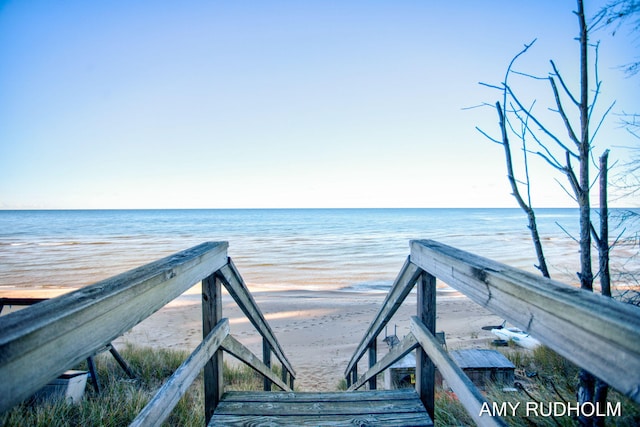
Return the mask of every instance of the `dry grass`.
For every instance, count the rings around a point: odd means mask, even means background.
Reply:
[[[101,354],[96,361],[103,391],[98,395],[89,384],[81,404],[74,405],[58,400],[22,403],[0,417],[0,426],[114,426],[128,425],[142,409],[162,384],[177,368],[187,356],[187,352],[173,350],[142,348],[129,345],[121,349],[121,354],[136,373],[137,380],[130,380],[108,353]],[[533,352],[510,348],[503,352],[515,365],[519,372],[529,374],[516,379],[523,385],[519,391],[505,393],[500,387],[485,391],[488,402],[521,402],[522,407],[528,402],[534,400],[542,402],[575,401],[575,386],[579,369],[547,348],[540,348]],[[204,401],[202,379],[200,375],[173,411],[165,425],[180,426],[204,425]],[[474,426],[472,419],[453,394],[441,391],[436,394],[435,424],[446,426]],[[224,382],[226,390],[261,390],[263,385],[262,377],[244,364],[228,364],[225,360],[224,373]],[[613,402],[621,402],[621,416],[607,418],[607,426],[640,426],[640,406],[612,390],[609,400]],[[571,417],[531,417],[518,416],[503,418],[511,426],[573,426],[578,424]],[[347,386],[345,381],[336,388],[343,389]]]
[[[188,352],[164,349],[151,349],[129,345],[119,351],[136,374],[137,380],[129,379],[112,357],[106,352],[95,358],[102,390],[98,395],[88,383],[84,397],[81,403],[74,405],[59,399],[52,399],[36,402],[26,402],[15,407],[0,417],[0,426],[36,426],[46,427],[79,426],[119,426],[128,425],[143,408],[161,385],[178,367],[188,356]],[[185,395],[174,409],[166,425],[181,426],[204,425],[204,399],[202,374],[194,382]],[[262,378],[251,369],[245,366],[230,366],[225,363],[224,375],[225,387],[236,390],[258,390],[262,388]]]

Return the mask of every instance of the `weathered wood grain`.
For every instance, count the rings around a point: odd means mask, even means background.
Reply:
[[[427,411],[433,419],[435,416],[435,366],[433,362],[426,354],[421,347],[416,352],[416,389]],[[417,283],[417,316],[432,335],[435,334],[436,322],[436,277],[424,271]]]
[[[385,370],[412,351],[418,344],[413,335],[407,334],[399,344],[391,349],[383,358],[378,361],[353,384],[349,387],[348,391],[352,391],[356,390]]]
[[[407,259],[404,264],[385,300],[379,312],[368,328],[362,340],[353,355],[345,371],[345,377],[349,377],[352,371],[367,350],[372,340],[376,339],[389,321],[397,311],[413,288],[415,283],[421,274],[421,270]]]
[[[386,427],[430,427],[434,425],[426,414],[412,413],[391,413],[388,414],[331,415],[305,416],[254,416],[232,415],[221,415],[212,420],[209,426],[214,427],[314,427]]]
[[[229,319],[222,319],[210,332],[204,340],[180,366],[158,391],[152,399],[131,423],[130,427],[148,427],[161,425],[169,416],[173,409],[206,364],[215,354],[223,341],[229,335]]]
[[[239,401],[262,402],[285,401],[303,401],[314,402],[319,399],[326,401],[360,401],[364,400],[371,401],[399,400],[406,399],[414,399],[415,397],[413,390],[401,389],[391,390],[371,391],[367,390],[354,392],[345,392],[341,391],[329,392],[272,392],[266,393],[259,391],[229,391],[224,394],[224,399],[228,402]]]
[[[537,339],[563,356],[592,373],[613,387],[640,403],[640,308],[513,268],[506,265],[429,240],[411,242],[411,261],[421,268],[465,294],[474,301],[517,326],[529,332]]]
[[[272,350],[278,358],[283,366],[289,373],[292,378],[295,378],[295,371],[284,353],[271,328],[267,322],[243,280],[232,261],[230,259],[228,264],[219,271],[218,274],[227,290],[248,319],[260,334],[266,339]]]
[[[25,309],[0,317],[0,409],[0,413],[28,397],[45,384],[127,331],[198,282],[222,267],[227,261],[227,242],[208,242],[67,294],[41,302]]]
[[[412,319],[410,328],[412,333],[430,358],[438,368],[443,377],[454,392],[469,414],[480,427],[506,426],[506,423],[499,418],[488,416],[480,416],[482,407],[485,400],[480,392],[466,375],[455,363],[442,348],[440,344],[418,317],[414,316]]]
[[[202,326],[203,338],[207,337],[210,332],[214,329],[223,318],[222,309],[222,298],[221,283],[215,274],[213,274],[202,280]],[[203,381],[204,387],[205,423],[210,419],[224,391],[223,356],[222,352],[216,352],[207,362],[204,367]]]
[[[225,339],[222,344],[223,349],[249,366],[282,389],[286,391],[291,391],[290,387],[279,377],[275,373],[271,368],[264,363],[247,348],[238,341],[231,335],[228,335]]]
[[[225,394],[209,425],[213,426],[240,425],[328,426],[433,426],[432,422],[425,410],[416,392],[410,388],[405,390],[358,392],[308,393],[271,393],[237,392]]]

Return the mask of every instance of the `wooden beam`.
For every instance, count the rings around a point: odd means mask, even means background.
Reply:
[[[355,391],[361,387],[372,378],[374,378],[379,374],[412,351],[418,344],[415,338],[412,334],[408,334],[398,345],[393,348],[381,359],[365,373],[352,385],[348,389],[348,391]]]
[[[247,348],[241,343],[235,339],[232,335],[228,335],[223,342],[221,346],[224,350],[245,363],[259,373],[285,391],[292,391],[290,387],[278,377],[275,373]]]
[[[369,426],[386,427],[409,426],[434,426],[414,389],[404,389],[402,390],[379,390],[373,391],[316,393],[308,392],[227,392],[209,426],[255,426],[259,425],[280,426]]]
[[[269,344],[267,339],[263,337],[262,342],[263,359],[263,363],[271,370],[271,348]],[[265,375],[263,383],[263,387],[264,391],[271,391],[271,382]]]
[[[222,352],[216,352],[207,362],[204,368],[204,374],[203,378],[204,386],[205,421],[208,423],[224,392],[223,369],[223,356]],[[203,338],[207,336],[218,324],[221,320],[223,315],[222,310],[222,301],[221,282],[214,273],[206,278],[202,282],[202,304]]]
[[[218,273],[225,287],[236,303],[259,333],[267,340],[272,350],[278,358],[283,366],[283,368],[288,370],[292,378],[295,378],[295,372],[284,353],[271,328],[266,320],[232,261],[229,259],[228,264],[219,271]]]
[[[456,364],[441,347],[440,343],[436,339],[418,317],[414,316],[411,322],[410,328],[417,341],[437,367],[439,371],[447,382],[448,386],[453,390],[469,414],[474,420],[478,426],[485,427],[506,426],[507,424],[499,418],[486,415],[481,416],[481,411],[485,400],[480,392],[466,375]]]
[[[19,311],[0,317],[0,406],[1,412],[24,400],[48,382],[93,354],[194,285],[220,268],[227,263],[227,242],[208,242],[64,295],[44,301]]]
[[[369,343],[368,350],[368,355],[369,369],[375,365],[377,361],[377,338]],[[369,379],[369,390],[373,390],[377,389],[377,378],[374,376]]]
[[[416,389],[430,417],[434,420],[435,408],[435,366],[423,349],[419,348],[416,354]],[[428,273],[424,272],[418,281],[417,304],[417,316],[433,336],[435,334],[436,326],[436,278]]]
[[[128,427],[159,426],[169,417],[173,409],[206,364],[217,352],[222,342],[229,335],[229,319],[222,319],[211,331],[203,341],[185,361],[179,367],[132,422]]]
[[[411,262],[465,294],[472,300],[517,326],[529,332],[537,339],[572,362],[582,367],[635,401],[640,403],[640,308],[510,267],[506,265],[429,240],[411,242]]]
[[[384,302],[379,312],[370,325],[363,338],[353,355],[345,371],[345,376],[348,376],[357,365],[358,362],[367,350],[371,341],[377,338],[377,337],[402,304],[412,289],[416,281],[421,274],[421,270],[407,258],[404,264]]]

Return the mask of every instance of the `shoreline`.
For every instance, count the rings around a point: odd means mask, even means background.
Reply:
[[[381,292],[369,293],[334,290],[255,290],[252,295],[281,345],[296,373],[295,387],[301,391],[333,391],[337,389],[348,363],[370,324],[377,314],[387,294]],[[200,307],[200,284],[188,290],[113,342],[116,348],[128,342],[136,345],[157,348],[169,348],[192,351],[202,340],[202,317]],[[444,331],[448,349],[473,348],[487,348],[489,341],[495,338],[490,332],[482,330],[482,326],[501,323],[502,319],[463,296],[447,296],[448,292],[438,292],[436,330]],[[231,334],[260,357],[262,353],[262,339],[229,295],[223,292],[223,317],[229,318]],[[416,293],[410,295],[386,328],[391,336],[395,329],[400,340],[409,330],[410,317],[416,314]],[[32,289],[0,289],[0,297],[53,297],[69,291],[69,289]],[[379,359],[387,352],[383,332],[378,339]],[[225,354],[225,360],[236,362],[234,358]],[[11,312],[5,308],[2,315]],[[366,355],[360,363],[366,363]]]

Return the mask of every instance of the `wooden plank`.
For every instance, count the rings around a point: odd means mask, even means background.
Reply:
[[[471,368],[478,369],[488,368],[511,369],[515,369],[515,365],[501,353],[494,350],[486,349],[466,349],[462,350],[453,350],[448,353],[460,368]]]
[[[420,413],[362,414],[354,416],[348,415],[292,416],[253,416],[231,415],[216,415],[208,426],[215,427],[258,426],[265,427],[315,427],[319,426],[328,427],[352,427],[356,426],[397,427],[430,427],[434,425],[426,413]]]
[[[507,426],[499,417],[485,416],[480,416],[482,407],[485,400],[480,392],[466,375],[455,363],[442,348],[440,344],[418,317],[413,316],[410,327],[412,333],[433,362],[437,367],[442,376],[454,392],[469,414],[480,427],[491,426]]]
[[[363,386],[368,381],[375,377],[412,351],[418,345],[414,336],[410,334],[406,335],[400,343],[400,344],[391,349],[382,359],[375,364],[352,385],[348,389],[349,391],[356,390]]]
[[[267,339],[263,336],[262,343],[263,361],[264,365],[268,367],[271,372],[271,348]],[[265,375],[263,383],[263,391],[271,391],[271,381]]]
[[[421,274],[421,270],[407,258],[402,268],[386,298],[379,312],[370,325],[363,338],[353,355],[345,371],[345,377],[349,376],[354,368],[356,368],[358,362],[367,350],[369,343],[377,337],[402,304],[413,288],[415,283]]]
[[[127,331],[198,282],[227,263],[227,242],[208,242],[146,265],[67,294],[41,302],[25,309],[0,317],[0,413],[27,398],[49,381],[93,354],[99,349]]]
[[[295,372],[284,353],[271,328],[266,320],[232,261],[229,259],[228,264],[219,271],[219,275],[227,290],[248,319],[260,334],[266,339],[283,366],[290,374],[292,378],[295,378]]]
[[[216,352],[205,365],[203,378],[204,388],[205,422],[208,422],[212,415],[224,391],[223,358],[223,352]],[[221,282],[214,273],[202,281],[202,306],[203,338],[207,336],[217,325],[222,320],[222,301]]]
[[[238,401],[243,402],[254,402],[263,403],[274,402],[303,401],[314,402],[319,400],[328,401],[334,401],[357,402],[365,400],[374,401],[399,400],[406,399],[415,399],[417,394],[414,389],[397,389],[395,390],[356,391],[316,392],[275,392],[249,391],[229,391],[224,394],[223,399],[228,402]]]
[[[291,391],[290,387],[270,369],[270,367],[265,364],[247,348],[238,341],[231,335],[228,335],[222,344],[223,349],[248,365],[282,389],[286,391]]]
[[[182,364],[159,390],[151,400],[132,422],[129,427],[156,426],[161,425],[169,416],[173,409],[206,364],[216,353],[222,342],[229,333],[229,319],[222,319],[210,332],[204,340]]]
[[[236,392],[226,393],[211,421],[210,426],[230,425],[321,426],[345,426],[362,425],[391,426],[429,426],[433,425],[416,392],[412,388],[403,390],[356,392],[311,393],[307,392],[297,393]]]
[[[236,415],[257,415],[261,416],[292,415],[304,416],[309,415],[347,415],[416,412],[427,412],[419,399],[395,401],[390,400],[380,401],[344,402],[346,401],[329,402],[321,400],[314,402],[271,402],[267,403],[245,402],[228,402],[223,399],[216,409],[215,414]]]
[[[368,347],[368,355],[369,369],[376,365],[377,359],[377,338],[376,340],[372,340]],[[369,390],[377,390],[377,378],[373,375],[369,380]]]
[[[416,353],[416,389],[430,416],[434,419],[435,409],[435,367],[433,363],[421,347]],[[417,310],[417,316],[433,336],[436,329],[436,277],[428,273],[424,272],[418,281]]]
[[[513,268],[430,240],[411,242],[411,261],[468,296],[474,301],[519,327],[529,332],[537,339],[574,363],[584,368],[635,401],[640,403],[640,308]]]

